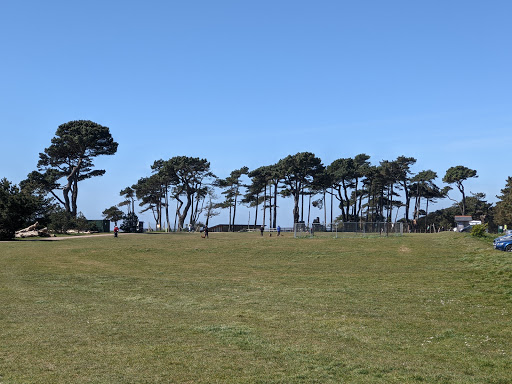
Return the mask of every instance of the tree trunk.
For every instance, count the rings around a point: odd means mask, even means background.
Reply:
[[[272,225],[272,184],[269,184],[268,189],[268,199],[269,203],[268,208],[268,224],[269,228],[273,228]]]
[[[262,226],[265,226],[266,214],[266,207],[267,193],[266,184],[264,190],[263,208],[263,215]]]
[[[345,182],[346,181],[342,180],[342,185],[344,193],[346,205],[346,217],[344,217],[344,221],[350,221],[350,200],[348,196],[348,188],[345,184]]]
[[[165,190],[165,206],[166,224],[166,231],[169,232],[170,230],[170,226],[169,207],[169,201],[168,192],[168,188],[166,185]]]
[[[301,189],[300,195],[301,193],[301,211],[300,215],[301,221],[304,221],[304,194],[302,190]]]
[[[174,228],[174,232],[176,232],[176,228],[178,215],[178,205],[179,203],[177,199],[176,209],[175,216]]]
[[[323,192],[323,199],[324,217],[324,223],[326,229],[327,227],[327,218],[326,201],[326,189],[324,189]]]
[[[233,218],[232,222],[233,230],[234,232],[235,221],[236,213],[237,199],[238,193],[238,189],[235,194],[234,202],[233,207]]]
[[[299,207],[300,191],[297,189],[294,193],[293,198],[294,196],[294,206],[293,210],[294,224],[299,222],[299,216],[300,218],[299,211]]]
[[[307,223],[308,221],[308,227],[310,224],[310,219],[311,203],[311,193],[309,194],[308,209],[308,218]]]
[[[229,207],[229,211],[228,228],[228,232],[231,232],[232,230],[232,206],[230,203]]]
[[[462,195],[462,214],[464,217],[465,213],[466,205],[466,200],[465,195],[464,188],[461,182],[457,186]]]
[[[278,187],[278,183],[275,183],[274,186],[274,209],[273,228],[277,228],[277,203]]]
[[[259,192],[256,196],[256,200],[255,213],[255,217],[254,226],[256,229],[257,225],[258,212],[259,204]]]
[[[332,231],[332,223],[334,222],[333,217],[333,206],[334,190],[332,186],[331,189],[331,200],[330,215],[331,229]]]
[[[336,190],[337,191],[337,195],[336,197],[340,202],[339,206],[340,206],[341,211],[342,215],[342,219],[345,223],[347,220],[347,216],[345,212],[344,200],[343,199],[341,191],[341,186],[338,186]]]
[[[194,214],[194,208],[195,194],[192,194],[191,198],[191,202],[190,209],[191,210],[189,220],[189,224],[192,225],[193,218]]]
[[[357,221],[357,207],[358,197],[358,178],[355,178],[354,195],[354,204],[352,212],[353,217],[353,221]]]
[[[179,213],[179,221],[178,228],[179,230],[183,230],[184,226],[184,222],[186,218],[191,205],[192,205],[192,198],[193,194],[187,194],[187,201],[184,208],[183,207],[183,211],[180,215]]]
[[[77,183],[78,185],[78,178],[77,180],[78,174],[79,173],[77,173],[73,181],[73,187],[71,191],[72,214],[72,216],[76,218],[77,216],[77,202],[78,188]]]
[[[427,222],[428,212],[429,198],[427,197],[426,211],[425,220],[425,231],[427,234],[427,226],[428,228]]]

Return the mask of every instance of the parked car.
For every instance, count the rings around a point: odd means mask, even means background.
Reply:
[[[510,252],[512,252],[512,235],[505,235],[494,239],[493,244],[494,249]]]

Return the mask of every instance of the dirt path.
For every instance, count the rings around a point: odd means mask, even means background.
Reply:
[[[21,239],[17,239],[8,241],[0,241],[0,243],[26,242],[27,241],[56,241],[72,239],[90,238],[95,237],[103,237],[114,236],[113,233],[108,233],[104,234],[100,234],[82,235],[71,236],[51,237],[37,237]],[[119,236],[133,235],[134,234],[128,233],[124,233]]]

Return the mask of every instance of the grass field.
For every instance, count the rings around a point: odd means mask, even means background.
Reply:
[[[210,239],[201,239],[198,234],[145,234],[49,241],[20,241],[0,244],[0,383],[410,383],[512,383],[512,254],[493,250],[490,242],[452,233],[368,239],[294,239],[292,233],[282,237],[262,237],[258,234],[210,234]]]

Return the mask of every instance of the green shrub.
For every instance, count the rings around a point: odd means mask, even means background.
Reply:
[[[474,225],[471,229],[471,230],[470,234],[475,237],[485,237],[486,235],[488,225],[487,223],[485,224],[480,224]]]
[[[121,225],[120,224],[120,229],[124,232],[137,232],[138,218],[136,214],[132,212],[131,212],[124,216],[123,217],[123,221]]]

